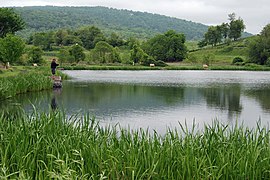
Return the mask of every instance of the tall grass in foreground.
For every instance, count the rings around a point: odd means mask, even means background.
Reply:
[[[82,179],[220,179],[270,179],[270,173],[270,137],[269,130],[259,126],[255,129],[247,129],[242,126],[230,128],[215,121],[211,126],[205,126],[203,132],[188,131],[182,126],[182,133],[175,130],[168,130],[167,135],[161,136],[156,133],[150,135],[149,131],[141,130],[132,131],[117,127],[101,127],[88,115],[81,117],[74,117],[66,120],[62,112],[53,112],[49,114],[32,114],[29,118],[25,115],[13,120],[7,120],[0,115],[0,179]]]
[[[30,91],[40,91],[40,90],[52,88],[52,82],[50,78],[41,73],[35,73],[31,72],[33,73],[21,73],[20,75],[0,78],[0,100],[3,99],[14,96],[17,94],[24,93]]]

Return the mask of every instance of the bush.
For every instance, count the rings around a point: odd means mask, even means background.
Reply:
[[[153,57],[149,56],[145,56],[141,62],[141,65],[148,66],[151,64],[156,64],[156,62]]]
[[[237,64],[242,63],[245,61],[240,57],[235,57],[232,62],[232,64],[234,64],[239,63]]]
[[[29,61],[30,65],[32,63],[42,64],[44,60],[43,60],[42,56],[44,53],[42,49],[39,47],[35,46],[31,48],[28,53]]]

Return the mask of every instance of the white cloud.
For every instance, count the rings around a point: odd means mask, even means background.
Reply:
[[[237,16],[241,17],[246,25],[246,31],[253,33],[259,33],[266,24],[270,23],[269,17],[270,17],[270,0],[256,0],[258,1],[250,0],[179,0],[110,0],[57,0],[59,1],[51,0],[0,0],[0,6],[42,6],[46,5],[65,6],[103,6],[116,8],[121,9],[125,9],[137,11],[141,11],[155,13],[175,17],[205,24],[210,25],[215,25],[220,24],[228,21],[228,14],[235,12]]]

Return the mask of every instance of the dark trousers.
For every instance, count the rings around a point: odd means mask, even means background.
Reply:
[[[52,74],[55,75],[56,68],[51,68]]]

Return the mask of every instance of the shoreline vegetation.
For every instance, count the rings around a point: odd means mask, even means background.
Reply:
[[[222,124],[217,121],[213,121],[212,125],[206,125],[202,131],[195,131],[195,124],[191,130],[179,124],[181,130],[168,130],[164,137],[155,133],[151,134],[148,130],[127,130],[119,126],[101,127],[89,114],[72,116],[68,118],[60,111],[52,111],[48,114],[36,112],[28,116],[23,112],[15,118],[7,120],[4,114],[0,114],[0,130],[1,134],[0,149],[0,179],[7,179],[221,179],[270,179],[270,130],[259,125],[254,129],[249,129],[240,125],[230,126]]]
[[[51,75],[49,68],[39,67],[40,68],[32,67],[13,67],[7,70],[2,70],[0,74],[0,100],[1,100],[16,96],[18,94],[24,93],[32,91],[39,91],[52,88],[52,81],[50,77]],[[66,80],[67,76],[60,72],[57,72],[58,76],[60,74]]]
[[[208,66],[208,68],[205,68],[201,65],[184,65],[182,66],[172,65],[164,67],[157,67],[159,66],[153,67],[146,66],[118,65],[87,65],[67,66],[60,66],[65,70],[226,70],[245,71],[270,71],[270,67],[251,64],[249,65],[245,66],[235,66],[231,65],[217,66],[219,65]]]

